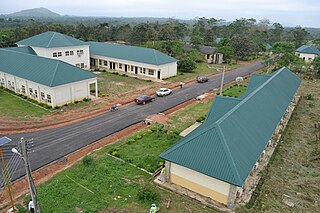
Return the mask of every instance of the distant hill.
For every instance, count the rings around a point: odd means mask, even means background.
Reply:
[[[60,17],[60,14],[56,13],[53,12],[46,8],[40,7],[42,8],[37,8],[24,10],[17,12],[6,15],[9,17],[34,17],[41,18],[48,17],[53,18]]]

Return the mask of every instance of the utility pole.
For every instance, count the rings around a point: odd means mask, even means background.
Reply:
[[[224,65],[223,70],[221,82],[220,89],[220,96],[222,96],[222,93],[224,82],[225,68],[225,67]]]
[[[40,213],[40,210],[37,198],[37,194],[36,189],[32,176],[32,174],[29,161],[27,148],[26,146],[26,142],[23,137],[22,137],[19,144],[21,152],[22,152],[21,154],[25,164],[26,173],[29,185],[29,188],[33,203],[34,207],[35,213]]]
[[[12,191],[11,189],[9,176],[6,166],[5,160],[3,154],[2,148],[0,146],[0,154],[2,162],[3,172],[4,177],[5,175],[5,181],[7,186],[10,199],[11,207],[12,205],[12,210],[16,210],[15,209],[13,198]]]

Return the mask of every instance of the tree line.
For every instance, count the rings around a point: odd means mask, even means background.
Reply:
[[[178,20],[172,19],[162,22],[127,23],[103,22],[68,22],[64,23],[56,22],[42,22],[38,20],[24,20],[0,19],[0,47],[7,47],[14,46],[15,42],[46,31],[56,31],[86,41],[123,41],[128,42],[134,45],[140,45],[157,49],[179,59],[188,57],[197,62],[203,58],[197,50],[198,46],[203,45],[216,46],[220,52],[224,54],[225,60],[244,60],[266,50],[266,44],[268,43],[272,45],[278,42],[290,42],[295,49],[303,44],[308,40],[314,39],[305,29],[299,26],[289,29],[284,27],[279,23],[272,23],[267,19],[260,20],[240,18],[228,24],[223,20],[202,17],[196,19],[191,23],[183,22]],[[190,51],[185,51],[183,47],[185,42],[189,42],[193,44],[194,49]],[[216,38],[221,38],[220,42],[216,44]]]

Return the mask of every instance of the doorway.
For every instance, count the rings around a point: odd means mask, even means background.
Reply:
[[[135,74],[138,74],[138,67],[135,67]]]
[[[129,71],[128,70],[128,65],[125,65],[125,72]]]
[[[160,79],[161,77],[161,73],[159,69],[157,72],[157,79]]]

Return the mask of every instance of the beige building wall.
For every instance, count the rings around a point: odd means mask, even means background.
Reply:
[[[170,181],[175,184],[179,185],[197,193],[210,198],[226,205],[227,205],[228,201],[228,197],[230,189],[230,184],[208,176],[206,175],[179,165],[171,163],[170,168]]]
[[[315,58],[316,57],[318,56],[314,54],[301,53],[297,52],[297,53],[299,57],[300,58],[301,58],[306,62],[311,63]]]

